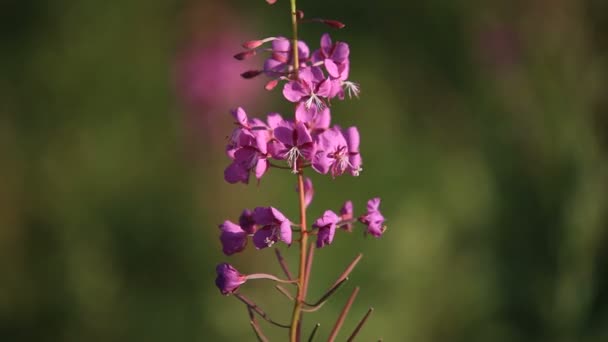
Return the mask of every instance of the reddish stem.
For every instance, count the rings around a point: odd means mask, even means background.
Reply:
[[[359,291],[359,287],[356,287],[351,294],[347,301],[334,326],[328,339],[329,342],[333,342],[337,336],[342,325]]]

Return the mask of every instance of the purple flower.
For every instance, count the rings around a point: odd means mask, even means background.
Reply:
[[[385,219],[379,210],[380,202],[380,198],[373,198],[368,201],[367,206],[367,213],[359,217],[359,221],[364,224],[368,226],[367,232],[376,237],[380,237],[384,232],[386,230],[386,226],[383,225]]]
[[[332,84],[329,79],[325,78],[321,69],[314,67],[310,67],[300,71],[298,80],[293,80],[285,84],[283,91],[284,97],[291,102],[298,103],[296,102],[304,101],[306,108],[309,109],[314,105],[319,110],[326,106],[322,98],[328,98],[332,93]]]
[[[290,122],[285,122],[273,130],[274,140],[269,143],[269,152],[273,158],[280,160],[287,160],[290,167],[292,167],[294,173],[297,172],[298,162],[300,158],[311,161],[315,152],[315,145],[311,135],[306,126],[300,122],[294,124]]]
[[[231,255],[242,251],[245,247],[247,243],[247,232],[238,225],[228,220],[218,226],[221,231],[220,240],[222,244],[224,254]]]
[[[269,167],[267,157],[267,145],[270,138],[270,134],[268,128],[265,123],[258,119],[249,119],[243,109],[239,107],[232,112],[238,126],[233,132],[230,143],[226,146],[227,155],[234,161],[224,170],[224,177],[227,182],[232,183],[242,182],[248,184],[250,173],[253,172],[258,180],[262,177]]]
[[[324,131],[329,128],[331,119],[330,111],[328,107],[325,107],[319,110],[318,108],[314,106],[310,108],[306,108],[305,103],[301,102],[296,105],[295,117],[296,121],[304,123],[312,134],[319,133]]]
[[[313,168],[318,172],[324,174],[331,172],[333,177],[340,175],[347,171],[354,176],[358,176],[362,169],[361,167],[362,163],[359,151],[359,134],[356,127],[351,127],[345,130],[336,127],[327,130],[318,136],[317,151],[312,163]]]
[[[305,207],[308,207],[312,201],[314,194],[314,190],[312,182],[310,178],[306,177],[304,180],[304,197]],[[295,191],[299,192],[299,187],[297,186]]]
[[[340,210],[340,217],[342,221],[349,221],[353,219],[353,206],[352,201],[349,200],[345,202]],[[348,222],[340,226],[341,229],[344,229],[350,232],[352,231],[352,226],[353,226],[351,222]]]
[[[284,73],[291,71],[292,67],[291,63],[292,55],[291,40],[284,37],[278,37],[272,41],[271,57],[266,60],[264,64],[264,71],[267,75],[272,77],[283,76]],[[302,67],[305,67],[305,61],[309,59],[310,52],[308,47],[303,41],[298,41],[298,59]]]
[[[223,295],[227,295],[231,294],[237,290],[239,286],[246,282],[247,279],[245,275],[240,274],[233,266],[227,263],[220,263],[216,268],[217,277],[215,282],[220,291]]]
[[[253,212],[248,209],[244,209],[242,213],[239,218],[239,224],[242,229],[243,230],[247,233],[252,235],[255,231],[255,222],[253,218]]]
[[[340,217],[331,210],[324,211],[323,217],[318,218],[315,222],[312,227],[319,229],[317,236],[317,240],[316,244],[317,248],[321,248],[332,243],[335,234],[336,226],[340,219]]]
[[[334,79],[347,80],[349,72],[349,61],[348,57],[350,52],[348,44],[341,42],[332,43],[330,35],[326,33],[321,38],[321,48],[317,50],[313,53],[313,62],[318,62],[323,61],[325,68],[330,76]]]
[[[279,240],[280,240],[290,245],[292,241],[292,237],[291,222],[279,211],[273,207],[258,207],[254,209],[253,215],[253,219],[256,225],[263,226],[255,232],[253,236],[253,242],[257,249],[262,249],[268,247],[270,247]]]

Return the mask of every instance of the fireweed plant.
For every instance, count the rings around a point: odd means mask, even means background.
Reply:
[[[298,40],[298,24],[305,22],[320,22],[338,30],[345,25],[335,20],[305,19],[302,11],[297,10],[295,0],[290,0],[291,6],[292,38],[272,37],[242,43],[246,50],[233,56],[241,60],[263,53],[269,54],[261,69],[246,71],[242,75],[245,79],[265,75],[271,78],[265,88],[270,91],[282,82],[284,99],[294,104],[294,119],[287,119],[276,113],[267,114],[266,120],[249,117],[242,107],[232,111],[236,126],[229,138],[226,152],[231,161],[223,175],[228,183],[248,183],[252,173],[259,182],[270,168],[280,169],[296,178],[300,213],[299,223],[295,223],[274,207],[260,207],[244,210],[236,223],[228,219],[220,225],[220,239],[224,254],[230,255],[243,251],[250,238],[256,249],[273,248],[286,278],[282,279],[270,274],[241,274],[232,264],[222,263],[217,266],[216,284],[222,294],[234,296],[246,305],[253,330],[260,341],[268,341],[257,321],[257,316],[280,328],[288,329],[290,342],[300,341],[306,328],[302,326],[303,313],[316,311],[348,280],[348,276],[363,256],[358,254],[320,299],[312,301],[306,298],[315,249],[331,245],[337,230],[352,232],[357,221],[365,227],[364,233],[380,238],[386,229],[384,218],[379,209],[381,199],[373,198],[368,201],[366,211],[355,217],[352,201],[345,201],[338,213],[327,209],[309,226],[306,209],[313,199],[313,183],[303,175],[310,170],[333,178],[345,175],[358,176],[362,171],[362,158],[359,152],[359,133],[356,127],[343,128],[337,125],[331,126],[330,100],[359,97],[359,85],[349,80],[349,46],[345,42],[333,42],[328,33],[320,38],[320,48],[312,52],[305,42]],[[241,285],[253,279],[267,279],[275,282],[275,288],[294,304],[290,322],[280,322],[270,317],[253,301],[238,291]],[[277,246],[283,243],[289,246],[294,242],[299,245],[299,266],[297,275],[293,275]],[[356,286],[329,333],[329,341],[334,341],[359,290]],[[349,341],[355,337],[372,312],[370,308],[350,335]],[[319,327],[318,323],[307,333],[309,341],[313,340]],[[317,237],[315,244],[308,239]],[[266,0],[270,5],[276,1]]]

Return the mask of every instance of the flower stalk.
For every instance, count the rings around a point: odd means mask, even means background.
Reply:
[[[332,40],[328,33],[322,35],[319,49],[311,52],[307,44],[298,38],[298,24],[304,22],[319,22],[333,28],[344,28],[344,23],[335,20],[317,19],[303,20],[305,14],[296,8],[296,0],[290,0],[290,10],[292,33],[290,38],[275,36],[247,41],[241,45],[246,50],[233,56],[240,61],[264,54],[269,54],[262,69],[249,70],[241,74],[246,79],[265,75],[271,78],[264,87],[270,91],[283,84],[282,95],[288,101],[294,103],[294,119],[284,118],[278,113],[268,114],[265,120],[249,117],[241,106],[231,111],[235,125],[225,151],[231,162],[224,171],[224,179],[231,184],[240,183],[249,184],[252,174],[259,184],[270,169],[295,176],[298,198],[299,220],[296,224],[273,206],[244,209],[237,221],[226,220],[219,225],[222,250],[228,256],[242,252],[251,242],[257,250],[274,247],[277,261],[286,279],[263,273],[241,274],[232,264],[220,263],[216,268],[216,285],[223,295],[233,295],[247,306],[252,328],[259,342],[268,340],[257,321],[255,315],[278,327],[289,330],[289,342],[299,342],[302,338],[304,313],[317,311],[343,286],[362,257],[360,253],[355,257],[329,288],[316,302],[310,303],[306,301],[316,249],[330,246],[338,232],[353,233],[356,222],[367,226],[363,233],[379,238],[385,233],[384,217],[380,212],[380,198],[373,198],[367,202],[367,211],[355,217],[352,201],[346,200],[338,213],[328,209],[315,220],[307,220],[307,210],[315,194],[312,179],[304,177],[304,169],[334,178],[345,175],[360,176],[363,162],[359,149],[360,136],[357,127],[331,126],[332,99],[344,100],[348,96],[359,96],[359,84],[349,80],[350,68],[350,49],[347,43]],[[294,292],[278,284],[274,288],[292,302],[293,307],[289,324],[277,323],[251,300],[240,292],[240,287],[250,280],[266,279],[279,283],[297,285]],[[298,260],[297,274],[293,272],[277,246],[282,243],[288,245],[297,244]],[[330,342],[335,339],[359,291],[356,286],[330,333]],[[355,337],[371,313],[371,308],[356,327],[349,340]],[[320,324],[316,324],[309,337],[310,342],[317,334]],[[271,5],[277,0],[265,0]]]

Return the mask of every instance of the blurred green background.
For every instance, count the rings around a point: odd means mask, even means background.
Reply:
[[[359,212],[369,197],[380,196],[389,229],[382,239],[363,238],[360,234],[339,234],[333,246],[317,251],[309,297],[317,298],[359,251],[365,255],[346,287],[318,313],[305,317],[305,331],[320,321],[320,336],[325,338],[354,284],[363,287],[339,338],[344,339],[370,305],[376,310],[358,340],[413,341],[608,341],[608,5],[604,0],[460,1],[298,1],[306,16],[342,20],[348,27],[331,35],[351,45],[351,79],[362,83],[362,99],[335,103],[332,110],[336,124],[360,126],[364,164],[362,176],[333,179],[314,174],[316,197],[309,211],[312,218],[350,198]],[[293,176],[273,171],[259,185],[229,185],[221,178],[228,161],[223,152],[232,121],[227,110],[240,105],[257,117],[274,110],[291,115],[277,88],[272,94],[263,90],[264,80],[242,81],[237,75],[249,67],[230,59],[243,40],[290,34],[287,0],[268,7],[264,1],[179,1],[3,0],[0,9],[0,341],[254,341],[242,303],[219,294],[214,284],[216,263],[228,260],[244,273],[280,272],[271,250],[252,251],[225,258],[221,252],[217,224],[226,219],[236,220],[242,209],[273,204],[295,220],[297,213]],[[246,283],[242,290],[279,321],[288,320],[288,302],[263,281]],[[319,36],[329,28],[307,23],[300,28],[311,49],[318,47]],[[272,340],[284,340],[285,333],[261,323]],[[295,270],[296,249],[284,250]]]

